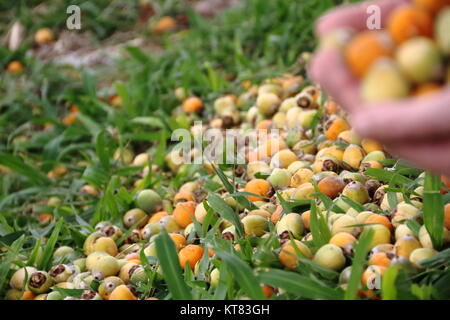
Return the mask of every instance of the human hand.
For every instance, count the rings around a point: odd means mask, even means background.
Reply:
[[[351,73],[347,67],[340,53],[334,49],[325,49],[318,52],[311,63],[310,74],[315,81],[322,85],[323,89],[331,95],[335,101],[348,111],[350,120],[355,130],[361,137],[375,139],[384,144],[389,152],[417,166],[450,176],[450,88],[444,89],[437,93],[431,95],[418,98],[382,103],[371,106],[364,105],[359,94],[359,81]],[[367,7],[374,4],[380,6],[382,26],[386,25],[386,19],[391,11],[402,5],[411,2],[406,0],[379,0],[338,8],[323,16],[317,23],[316,32],[319,37],[323,36],[332,31],[344,27],[354,29],[358,31],[366,29]]]

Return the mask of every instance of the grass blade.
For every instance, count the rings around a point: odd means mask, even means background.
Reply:
[[[431,173],[427,173],[425,179],[423,200],[424,206],[423,210],[424,222],[426,228],[432,240],[434,248],[438,249],[442,246],[443,240],[444,216],[444,206],[442,197],[440,192],[441,182],[440,177]]]
[[[42,172],[38,169],[27,164],[21,159],[15,156],[10,154],[0,153],[0,165],[5,166],[18,173],[25,176],[33,182],[33,183],[41,185],[50,184],[51,180]]]
[[[39,263],[37,268],[40,270],[47,270],[50,264],[53,254],[54,249],[60,232],[61,231],[64,220],[63,218],[60,218],[58,222],[56,224],[54,229],[45,246],[42,257]]]
[[[373,235],[373,229],[365,229],[361,235],[355,248],[355,253],[354,258],[352,262],[352,266],[351,275],[349,280],[347,289],[345,295],[345,300],[352,300],[356,299],[359,286],[363,272],[368,252],[369,252],[372,239]]]
[[[237,232],[240,238],[244,235],[244,231],[242,225],[238,216],[232,208],[220,197],[213,193],[208,194],[208,204],[212,209],[220,214],[222,218],[231,222],[236,228]]]
[[[269,270],[260,274],[260,281],[271,286],[281,288],[291,293],[295,294],[304,298],[312,299],[335,300],[343,299],[343,293],[338,289],[334,289],[320,282],[293,272],[275,269],[269,269]]]
[[[258,280],[253,273],[253,270],[244,262],[235,255],[229,253],[221,250],[217,250],[216,253],[227,265],[232,272],[236,280],[241,288],[248,294],[250,298],[260,300],[264,300],[265,298]]]
[[[167,233],[164,230],[155,240],[157,255],[163,271],[165,280],[172,295],[173,299],[178,300],[191,300],[192,298],[191,293],[185,283],[183,279],[182,272],[174,243]]]

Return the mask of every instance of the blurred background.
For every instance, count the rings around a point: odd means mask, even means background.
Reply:
[[[225,93],[242,93],[243,86],[288,72],[301,75],[305,73],[305,63],[316,43],[313,33],[314,21],[325,12],[343,1],[323,0],[176,0],[104,0],[76,1],[2,0],[0,6],[0,153],[16,156],[32,164],[28,176],[43,174],[32,166],[47,173],[61,163],[80,173],[85,169],[72,162],[80,155],[89,161],[95,149],[95,137],[104,129],[108,130],[116,146],[130,145],[134,150],[152,152],[157,165],[164,165],[165,144],[161,143],[175,128],[188,128],[193,120],[176,111],[180,103],[174,90],[181,87],[184,93],[201,96],[205,103],[204,118],[212,111],[212,101]],[[5,197],[32,184],[16,175],[1,178],[0,195]],[[79,6],[81,14],[81,30],[68,30],[67,24],[69,4]]]

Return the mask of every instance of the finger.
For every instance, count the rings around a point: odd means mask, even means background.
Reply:
[[[450,175],[450,137],[445,139],[434,141],[411,142],[399,143],[391,143],[386,145],[386,150],[395,156],[407,161],[415,166],[441,174]]]
[[[381,13],[381,26],[384,27],[390,12],[400,6],[411,2],[407,0],[380,0],[378,1],[369,1],[359,4],[355,4],[341,7],[333,10],[321,17],[318,21],[315,28],[316,34],[320,37],[336,29],[343,28],[343,27],[350,28],[357,30],[362,30],[367,29],[367,20],[369,17],[368,8],[373,5],[379,6]]]
[[[394,102],[386,103],[382,106],[375,106],[359,108],[353,115],[352,119],[354,128],[362,137],[375,139],[386,143],[404,140],[417,140],[435,137],[447,137],[450,133],[450,111],[449,107],[450,101],[450,87],[438,93],[428,97],[408,99],[401,102]]]
[[[309,73],[314,80],[321,85],[324,90],[331,95],[336,102],[349,112],[351,112],[360,106],[359,89],[359,85],[357,80],[348,70],[340,53],[333,49],[327,49],[318,52],[311,63]]]

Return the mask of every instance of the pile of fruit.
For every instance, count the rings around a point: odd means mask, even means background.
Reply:
[[[84,247],[61,245],[58,241],[46,269],[37,269],[47,254],[39,243],[27,254],[20,254],[18,263],[11,266],[7,299],[59,300],[63,299],[114,300],[162,299],[170,297],[165,276],[168,271],[160,260],[163,253],[156,243],[160,237],[169,236],[175,246],[167,246],[178,258],[176,269],[183,270],[192,287],[208,293],[211,298],[228,287],[230,276],[224,265],[227,254],[232,254],[258,274],[268,269],[283,269],[293,282],[297,273],[320,286],[328,287],[338,297],[343,297],[354,269],[360,269],[355,293],[360,297],[373,299],[380,298],[380,287],[376,285],[390,266],[398,266],[413,283],[422,281],[428,265],[445,270],[446,266],[424,263],[427,259],[440,256],[438,252],[450,242],[450,205],[446,206],[442,247],[435,248],[423,221],[424,172],[407,177],[408,187],[395,188],[390,182],[398,166],[376,141],[360,139],[350,126],[340,108],[317,87],[308,85],[301,76],[284,75],[257,86],[247,82],[243,84],[246,91],[239,96],[227,95],[214,100],[214,113],[204,127],[191,126],[192,136],[200,130],[234,128],[242,135],[264,132],[258,144],[245,146],[246,164],[225,165],[205,162],[202,169],[189,170],[195,165],[180,162],[181,156],[177,151],[170,151],[165,158],[171,173],[151,164],[151,157],[146,153],[135,156],[130,149],[118,149],[114,157],[115,161],[144,168],[133,177],[134,183],[124,185],[135,195],[122,210],[122,221],[103,221],[96,223],[90,234],[85,234]],[[180,99],[180,106],[175,112],[194,120],[205,110],[205,103],[198,97],[190,96],[181,88],[174,92]],[[306,293],[300,294],[261,280],[260,289],[267,298],[324,298]],[[158,172],[170,179],[183,175],[188,179],[176,191],[167,187],[147,188],[150,176]],[[80,200],[100,198],[103,191],[85,184],[80,191]],[[46,200],[46,205],[53,208],[63,205],[60,198],[52,197]],[[67,168],[61,167],[50,172],[54,179],[67,174]],[[52,215],[41,213],[39,219],[44,226],[53,219]],[[240,290],[237,282],[239,298],[249,297],[251,293]],[[89,205],[84,204],[78,210],[87,210]],[[192,157],[199,151],[192,148]],[[429,45],[429,40],[419,39]]]
[[[436,1],[415,0],[412,4],[398,7],[387,17],[382,17],[387,23],[386,30],[369,30],[358,33],[347,29],[340,29],[323,39],[323,44],[336,46],[341,50],[347,64],[354,75],[361,80],[361,96],[364,102],[371,103],[433,93],[441,89],[450,82],[450,66],[447,61],[450,54],[450,39],[448,31],[450,30],[450,0]]]

